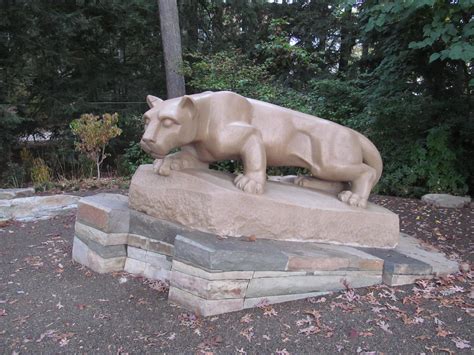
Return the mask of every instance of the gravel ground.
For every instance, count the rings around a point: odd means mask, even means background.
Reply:
[[[71,260],[74,215],[61,216],[51,220],[26,223],[13,223],[0,228],[0,353],[159,353],[255,354],[378,353],[472,353],[474,303],[473,281],[474,273],[468,268],[473,259],[474,211],[473,207],[453,210],[429,207],[417,200],[377,196],[372,199],[399,214],[403,231],[438,247],[452,257],[463,261],[464,272],[445,278],[419,282],[415,285],[391,288],[383,286],[344,291],[323,297],[270,306],[202,319],[181,308],[167,303],[165,285],[122,273],[99,276]]]

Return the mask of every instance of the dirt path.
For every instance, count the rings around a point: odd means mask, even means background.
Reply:
[[[396,288],[382,286],[346,291],[315,299],[311,299],[233,313],[201,320],[185,310],[167,303],[166,292],[159,283],[154,283],[122,273],[111,275],[98,275],[71,261],[74,214],[49,220],[30,223],[16,223],[0,228],[0,353],[142,353],[220,353],[224,354],[267,353],[281,354],[324,353],[363,353],[382,352],[387,353],[472,352],[474,327],[473,272]],[[472,262],[474,237],[473,229],[474,211],[468,208],[458,210],[434,209],[415,200],[378,196],[373,200],[400,214],[402,230],[439,247],[449,255]]]

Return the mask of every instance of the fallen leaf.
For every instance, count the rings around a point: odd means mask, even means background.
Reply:
[[[250,242],[255,242],[257,239],[255,235],[252,235],[247,237],[246,236],[245,241]]]
[[[450,339],[455,343],[455,344],[458,349],[464,349],[471,348],[470,343],[470,341],[465,340],[458,337]]]
[[[253,321],[252,316],[252,315],[248,313],[241,317],[240,322],[243,323],[249,323]]]
[[[376,323],[381,329],[388,333],[392,334],[392,332],[389,328],[389,324],[382,320]]]
[[[244,336],[250,343],[253,336],[254,336],[253,327],[248,327],[250,328],[245,329],[240,332],[240,335]]]

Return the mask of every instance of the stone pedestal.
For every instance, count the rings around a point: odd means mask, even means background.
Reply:
[[[426,249],[414,238],[402,234],[398,247],[392,250],[376,248],[359,248],[318,243],[281,241],[240,237],[229,238],[192,230],[178,224],[152,217],[128,208],[128,197],[112,194],[101,194],[81,199],[78,208],[72,259],[100,273],[124,271],[151,279],[164,281],[170,283],[169,300],[203,316],[208,316],[255,307],[263,303],[276,303],[317,296],[349,287],[363,287],[383,283],[397,285],[412,283],[416,280],[454,272],[458,269],[457,263],[449,260],[441,253]]]
[[[397,215],[386,209],[371,203],[364,209],[350,206],[329,194],[296,186],[268,181],[264,195],[256,195],[244,193],[233,185],[233,175],[209,170],[192,170],[172,171],[170,177],[160,176],[153,172],[151,165],[141,165],[134,176],[130,188],[130,208],[156,218],[174,222],[192,229],[229,237],[254,236],[259,239],[329,243],[364,247],[393,248],[397,245],[399,237],[399,220]]]

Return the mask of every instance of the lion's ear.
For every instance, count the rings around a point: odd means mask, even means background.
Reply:
[[[156,106],[158,104],[163,101],[163,100],[157,97],[151,95],[147,95],[146,100],[149,107],[152,108]]]
[[[194,116],[195,107],[195,103],[194,99],[189,96],[186,95],[181,98],[179,105],[180,108],[183,109],[189,110],[189,111],[191,114],[191,116]]]

